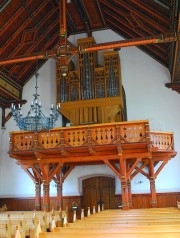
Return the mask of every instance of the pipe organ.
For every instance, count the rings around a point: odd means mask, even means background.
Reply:
[[[106,123],[126,120],[126,111],[122,89],[121,75],[119,53],[116,51],[107,51],[103,53],[104,66],[98,67],[97,64],[97,52],[84,52],[78,54],[78,69],[74,71],[74,66],[72,62],[68,66],[69,73],[66,75],[61,74],[59,63],[57,66],[57,101],[61,103],[61,112],[73,125],[77,125],[97,123]],[[95,44],[95,41],[93,37],[81,39],[78,40],[78,46],[82,49]]]

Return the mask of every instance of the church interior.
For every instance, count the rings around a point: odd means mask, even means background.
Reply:
[[[176,217],[176,224],[172,225],[176,231],[167,237],[179,237],[180,233],[179,225],[180,177],[180,122],[179,102],[180,92],[180,2],[176,0],[111,0],[27,0],[3,0],[0,4],[1,19],[0,68],[0,216],[10,211],[14,214],[21,211],[28,212],[37,211],[37,216],[45,212],[53,211],[53,220],[61,212],[61,227],[65,224],[66,216],[75,223],[76,218],[83,220],[84,216],[97,213],[97,222],[100,218],[102,223],[110,217],[105,210],[110,210],[113,215],[112,222],[116,223],[115,218],[128,220],[124,215],[144,219],[142,211],[146,211],[149,218],[157,213],[159,221],[168,219],[168,225]],[[21,231],[20,237],[37,237],[38,223],[37,218],[36,232],[26,235]],[[55,233],[52,220],[50,229],[46,227],[43,219],[43,231],[51,230]],[[119,236],[120,229],[114,226],[113,233]],[[93,237],[102,232],[103,228],[97,228]],[[144,234],[148,237],[149,229],[143,226]],[[44,232],[39,236],[43,238],[52,235]],[[157,224],[154,225],[153,232],[158,232]],[[125,228],[121,228],[121,232],[130,232]],[[71,230],[69,225],[67,232],[70,237]],[[92,228],[87,221],[87,230]],[[173,231],[168,227],[165,233]],[[144,237],[135,235],[125,237]],[[120,215],[117,211],[126,212]],[[0,238],[2,228],[0,223]],[[100,211],[105,212],[101,216]],[[113,229],[107,228],[107,232]]]

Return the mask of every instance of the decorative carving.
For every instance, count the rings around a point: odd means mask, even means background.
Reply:
[[[91,47],[96,42],[93,37],[78,40],[78,45],[83,51],[79,54],[78,63],[78,71],[71,70],[69,66],[69,71],[68,75],[62,75],[59,64],[57,67],[57,100],[61,102],[61,112],[69,121],[75,125],[84,124],[98,123],[102,123],[118,121],[123,121],[125,117],[124,114],[124,108],[121,77],[120,68],[120,64],[119,55],[117,51],[105,52],[103,56],[104,58],[104,67],[97,67],[96,62],[96,58],[97,56],[95,52],[87,52],[83,50],[87,47]],[[117,99],[116,103],[106,100],[112,98]],[[99,101],[98,99],[104,99],[108,102],[103,106],[104,102]],[[77,101],[77,105],[80,107],[74,107],[73,101]],[[86,103],[82,104],[84,100]]]
[[[91,134],[89,134],[91,137],[92,145],[117,144],[120,146],[118,143],[125,144],[139,142],[149,142],[149,138],[147,138],[146,127],[146,122],[135,122],[129,123],[123,122],[125,123],[119,123],[103,124],[94,126],[71,128],[62,128],[54,130],[47,132],[31,133],[33,132],[19,133],[10,133],[10,149],[12,152],[19,151],[26,151],[37,150],[38,148],[45,149],[65,147],[71,147],[86,146],[88,142],[88,132],[89,128],[91,128]],[[173,134],[165,132],[150,132],[150,143],[154,146],[158,147],[159,150],[174,150],[173,138]]]
[[[27,30],[23,32],[21,43],[21,45],[32,44],[34,43],[36,38],[37,30],[33,29],[29,30]]]
[[[172,151],[174,147],[171,133],[155,132],[151,132],[150,135],[150,140],[152,141],[152,145],[155,147],[158,147],[158,149],[163,150],[172,149]]]

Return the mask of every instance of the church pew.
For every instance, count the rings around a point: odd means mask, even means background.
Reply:
[[[9,211],[0,214],[0,221],[3,220],[7,220],[9,216],[11,219],[12,220],[17,219],[26,220],[26,223],[33,225],[33,222],[35,222],[38,220],[42,221],[41,222],[42,230],[45,231],[50,228],[50,226],[52,222],[52,220],[55,220],[56,225],[60,225],[61,221],[62,223],[62,218],[66,212],[64,211],[53,211],[53,214],[52,212],[38,211]]]
[[[180,225],[180,219],[170,219],[172,218],[166,219],[137,219],[136,221],[136,218],[129,220],[131,219],[127,219],[129,218],[121,220],[123,219],[112,220],[110,219],[105,221],[103,220],[85,220],[84,222],[78,221],[75,223],[69,223],[68,222],[67,227],[80,227],[84,226],[89,227],[87,226],[92,227],[103,225],[102,226],[114,225],[118,226],[127,225],[141,225],[141,224],[145,226],[154,225],[161,225],[166,224],[164,225],[171,224]]]
[[[7,233],[8,235],[7,230],[7,223],[4,222],[4,223],[0,221],[0,237],[6,237]]]
[[[70,234],[79,233],[113,233],[130,232],[128,231],[135,232],[143,231],[152,232],[158,232],[156,231],[163,232],[170,232],[168,231],[176,232],[180,232],[180,226],[178,225],[169,225],[163,226],[159,225],[147,226],[137,226],[133,225],[135,226],[131,226],[111,227],[112,226],[104,227],[88,227],[90,228],[84,227],[80,227],[82,228],[76,227],[69,227],[63,228],[58,227],[54,228],[54,232],[58,232],[62,234],[63,232],[63,234],[72,233]]]
[[[40,211],[36,211],[18,212],[14,211],[12,212],[8,211],[0,214],[0,237],[5,237],[9,238],[14,237],[16,230],[17,227],[19,227],[19,231],[21,235],[21,238],[25,238],[27,236],[33,238],[35,233],[36,233],[37,227],[37,223],[40,222],[41,224],[42,231],[46,231],[51,228],[51,223],[54,221],[57,226],[59,222],[62,217],[62,211],[61,213],[56,211],[52,213],[53,212],[44,213],[46,212]]]
[[[130,227],[148,227],[159,226],[163,227],[168,226],[180,226],[180,223],[178,222],[157,222],[151,223],[147,222],[141,223],[114,223],[110,222],[108,223],[104,223],[98,224],[100,223],[93,223],[95,224],[90,223],[86,224],[85,222],[84,226],[82,223],[81,225],[77,224],[76,226],[72,226],[71,224],[66,227],[70,228],[80,228],[78,229],[84,228],[88,229],[89,228],[98,228],[109,227],[113,228]]]
[[[40,233],[39,238],[54,238],[58,237],[65,238],[71,238],[92,237],[104,238],[108,237],[114,238],[118,237],[125,238],[146,238],[150,237],[157,238],[155,237],[162,238],[180,238],[180,213],[177,208],[162,208],[156,209],[151,209],[132,209],[127,211],[121,210],[107,210],[88,216],[81,220],[78,220],[74,223],[68,223],[66,227],[55,227],[51,234]]]
[[[160,214],[180,214],[180,213],[179,209],[175,208],[165,208],[167,209],[161,208],[157,208],[157,210],[153,209],[154,208],[151,208],[147,209],[141,209],[140,208],[141,212],[138,211],[138,209],[125,210],[114,209],[113,211],[112,209],[106,210],[102,211],[104,212],[98,213],[99,216],[108,214],[112,214],[116,215],[117,213],[117,215],[122,214],[128,215],[129,214],[140,215],[145,214],[143,215]]]
[[[104,220],[109,219],[109,217],[114,220],[121,218],[122,219],[133,219],[135,216],[137,220],[138,219],[143,219],[145,218],[154,219],[155,216],[158,219],[162,218],[167,219],[171,218],[172,219],[180,219],[180,212],[175,210],[170,211],[167,213],[166,211],[165,213],[159,210],[159,212],[157,211],[158,212],[140,211],[142,212],[134,211],[129,211],[125,212],[119,211],[118,210],[115,212],[111,210],[107,211],[109,212],[105,211],[101,212],[102,213],[97,213],[96,216],[90,216],[88,220],[97,220],[99,219]]]
[[[16,231],[16,227],[19,227],[19,229],[21,232],[21,238],[25,238],[25,225],[24,221],[23,221],[20,219],[12,219],[12,221],[9,217],[7,220],[0,220],[0,237],[2,237],[11,238],[15,236]]]
[[[93,229],[94,231],[97,229],[102,231],[103,229],[106,230],[108,226],[109,229],[120,230],[127,230],[131,229],[136,231],[140,229],[145,230],[154,230],[152,231],[161,230],[172,230],[180,231],[180,214],[176,213],[176,209],[159,209],[151,210],[147,210],[125,211],[125,213],[119,210],[108,210],[89,217],[81,221],[78,220],[75,224],[71,223],[67,224],[67,225],[64,231],[59,228],[54,228],[55,233],[56,232],[61,230],[61,232],[75,232],[79,229],[85,230],[89,230]],[[173,213],[175,210],[175,214]],[[129,216],[127,216],[128,214],[129,212]],[[113,215],[116,214],[116,216]]]
[[[164,231],[166,232],[146,232],[140,231],[138,232],[129,232],[113,233],[102,233],[104,234],[96,233],[84,233],[82,232],[80,233],[66,234],[58,232],[53,232],[47,233],[49,232],[43,232],[39,233],[39,238],[60,238],[58,237],[65,238],[153,238],[179,238],[180,236],[180,232]]]
[[[43,232],[39,234],[39,238],[54,238],[58,237],[65,238],[79,238],[83,237],[92,238],[96,237],[101,238],[114,238],[118,237],[125,238],[147,238],[151,237],[156,238],[180,238],[180,219],[179,215],[176,210],[172,209],[160,209],[148,211],[144,210],[132,211],[120,211],[116,210],[101,212],[103,213],[97,213],[81,220],[79,220],[74,223],[68,223],[66,227],[60,228],[54,228],[54,232],[48,233]],[[130,216],[124,216],[128,214]]]
[[[100,214],[93,215],[81,221],[78,220],[76,223],[70,223],[64,228],[54,227],[54,233],[58,233],[60,237],[67,237],[65,238],[73,237],[73,238],[82,236],[87,237],[96,237],[101,238],[102,233],[103,234],[107,237],[115,238],[118,234],[119,237],[126,237],[131,238],[138,237],[167,237],[171,238],[176,237],[180,237],[180,221],[178,217],[177,218],[178,213],[174,214],[173,211],[177,212],[173,208],[171,212],[170,209],[157,209],[157,212],[153,211],[153,213],[148,211],[132,211],[133,215],[131,219],[128,218],[132,216],[131,212],[127,211],[121,216],[121,214],[118,210],[108,211],[104,212],[107,214],[100,213]],[[125,217],[124,215],[128,213],[129,212],[129,217]],[[114,216],[115,212],[118,216]],[[39,238],[46,238],[45,236],[41,237]],[[57,238],[53,236],[50,238]],[[137,216],[139,216],[137,221]],[[100,219],[95,219],[98,217]],[[123,217],[123,222],[121,219]],[[152,234],[149,236],[150,232]]]

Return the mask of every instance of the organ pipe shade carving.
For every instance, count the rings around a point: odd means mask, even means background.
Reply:
[[[61,102],[61,113],[74,125],[94,123],[101,123],[108,122],[121,121],[125,120],[124,111],[124,103],[122,89],[121,75],[119,53],[116,51],[107,51],[103,53],[103,57],[104,65],[97,66],[97,52],[87,52],[79,53],[78,58],[78,64],[76,70],[68,65],[69,69],[68,75],[62,76],[60,72],[60,65],[57,64],[57,100]],[[90,38],[78,39],[78,45],[81,49],[92,46],[95,43],[94,38],[90,37]],[[76,101],[76,104],[70,103]],[[110,98],[114,98],[113,100]]]
[[[70,101],[75,101],[79,100],[79,83],[80,81],[78,77],[78,72],[71,71],[69,74],[70,84]]]
[[[80,73],[81,91],[81,98],[82,100],[87,99],[93,99],[94,97],[94,68],[93,57],[93,53],[89,52],[91,53],[87,53],[81,54],[80,59]]]
[[[114,56],[113,58],[112,56],[112,58],[104,63],[108,64],[105,66],[106,72],[106,77],[107,93],[107,97],[112,97],[119,96],[119,81],[116,69],[114,66],[116,66],[113,61]]]
[[[61,78],[59,86],[59,95],[58,93],[59,101],[61,102],[68,101],[69,95],[69,84],[67,80],[67,77],[63,76],[61,76]]]

